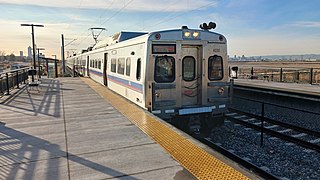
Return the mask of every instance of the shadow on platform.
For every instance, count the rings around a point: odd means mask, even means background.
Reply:
[[[63,98],[60,81],[56,79],[44,79],[41,83],[40,92],[35,92],[31,91],[25,86],[14,93],[10,97],[6,97],[0,104],[0,111],[1,115],[0,120],[0,179],[72,179],[72,174],[78,173],[69,167],[69,162],[76,163],[111,177],[125,177],[131,179],[136,179],[129,175],[81,157],[78,155],[68,153],[68,146],[66,130],[60,129],[60,133],[56,134],[51,137],[50,132],[45,129],[41,129],[43,126],[34,127],[32,123],[48,123],[60,121],[59,127],[65,127],[65,123],[63,115]],[[55,140],[51,142],[43,139],[36,136],[50,137]],[[30,129],[35,130],[37,135],[31,135],[27,133]],[[53,143],[57,138],[61,143]],[[66,90],[73,90],[71,89],[63,89]]]
[[[19,178],[26,179],[32,179],[42,177],[45,179],[61,179],[61,177],[68,177],[70,174],[70,172],[65,172],[68,173],[64,175],[60,174],[61,172],[61,168],[69,169],[67,164],[63,165],[62,161],[65,159],[68,161],[72,161],[95,170],[113,177],[124,177],[132,179],[136,179],[129,175],[104,166],[75,155],[67,153],[67,152],[60,149],[59,145],[51,143],[42,139],[32,136],[22,132],[17,131],[11,128],[5,127],[4,122],[0,126],[1,133],[0,134],[0,179],[15,179]],[[36,166],[43,165],[43,162],[45,162],[45,169],[48,171],[43,174],[37,175],[38,169],[37,171]],[[44,159],[39,158],[42,151],[45,151],[49,154],[46,156],[50,158]]]
[[[3,109],[7,110],[8,112],[12,112],[24,114],[37,116],[38,114],[42,114],[47,116],[60,117],[61,115],[61,103],[62,99],[61,95],[60,82],[55,79],[43,79],[39,87],[39,91],[31,89],[26,85],[9,96],[5,96],[0,99],[1,101],[0,103]]]

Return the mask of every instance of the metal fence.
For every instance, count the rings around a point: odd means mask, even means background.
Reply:
[[[300,83],[319,84],[320,84],[320,68],[292,68],[288,67],[284,68],[259,67],[238,67],[236,75],[238,76],[235,78],[244,79],[254,79],[271,81],[278,82]],[[230,72],[231,76],[232,72]]]
[[[30,68],[21,68],[23,69],[19,69],[0,73],[0,95],[8,95],[10,94],[10,90],[14,88],[19,88],[19,85],[23,83],[25,84],[27,79],[28,79],[28,69]]]

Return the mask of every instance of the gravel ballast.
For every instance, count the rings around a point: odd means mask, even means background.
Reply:
[[[260,142],[261,136],[260,132],[253,130],[226,120],[223,126],[213,129],[210,137],[212,141],[219,144],[226,149],[231,150],[237,155],[243,158],[282,179],[319,179],[320,175],[320,153],[302,147],[274,137],[264,134],[264,139],[263,146],[260,148]]]

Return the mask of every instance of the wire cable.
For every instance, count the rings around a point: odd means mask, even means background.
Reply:
[[[216,2],[213,2],[209,3],[203,6],[190,10],[186,12],[181,13],[173,17],[164,18],[163,20],[159,20],[161,21],[157,23],[143,28],[144,31],[146,28],[153,27],[157,26],[163,23],[171,21],[175,19],[176,19],[176,18],[191,12],[194,11],[207,7],[210,7],[212,5],[218,3]]]
[[[133,3],[133,0],[131,0],[120,9],[116,12],[110,17],[104,21],[104,22],[100,24],[100,26],[103,25],[114,17],[127,7],[132,1]]]

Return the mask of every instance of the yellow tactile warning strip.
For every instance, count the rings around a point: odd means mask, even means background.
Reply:
[[[199,179],[249,179],[249,178],[217,159],[212,156],[188,140],[172,130],[165,125],[158,121],[148,114],[142,109],[133,104],[129,103],[124,99],[108,90],[103,86],[87,78],[82,78],[82,80],[95,90],[98,93],[107,100],[119,111],[131,121],[145,133],[151,137],[169,153],[177,161],[192,174]]]

